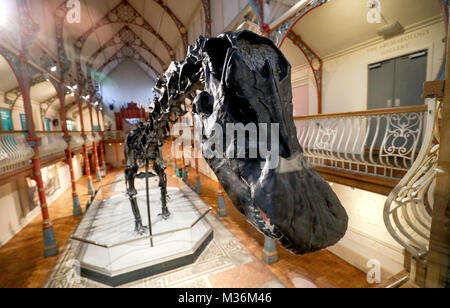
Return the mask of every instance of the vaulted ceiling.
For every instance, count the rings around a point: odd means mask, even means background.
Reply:
[[[164,72],[172,60],[184,55],[188,42],[187,30],[198,13],[203,10],[203,2],[198,0],[80,0],[80,21],[71,22],[68,18],[64,18],[63,31],[63,44],[66,55],[72,64],[70,74],[65,82],[69,84],[76,83],[77,72],[81,72],[83,78],[92,77],[97,80],[105,77],[126,59],[133,60],[153,79]],[[35,63],[41,64],[40,58],[43,52],[53,61],[53,65],[57,65],[58,47],[56,17],[63,12],[67,12],[67,0],[25,0],[32,18],[32,22],[39,28],[36,39],[31,47],[30,56]],[[15,0],[1,0],[3,5],[0,9],[7,9],[9,14],[6,27],[0,28],[0,36],[5,33],[19,50],[19,43],[12,41],[18,36],[17,21],[17,9]],[[0,91],[9,95],[20,90],[13,72],[4,58],[0,56]],[[53,85],[41,77],[32,84],[32,99],[39,102],[45,102],[56,95]]]
[[[196,13],[202,8],[202,0],[95,0],[81,0],[80,22],[71,23],[66,19],[63,31],[65,49],[69,58],[85,76],[96,71],[102,75],[106,75],[126,58],[130,58],[144,67],[149,76],[153,78],[162,73],[170,63],[178,54],[182,54],[187,49],[187,29]],[[38,37],[50,50],[57,51],[55,27],[52,14],[59,13],[58,9],[64,8],[66,1],[62,0],[43,0],[41,1],[29,1],[34,21],[42,27]]]

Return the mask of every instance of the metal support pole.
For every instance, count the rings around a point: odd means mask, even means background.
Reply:
[[[146,174],[145,179],[146,177],[146,195],[147,207],[148,219],[149,227],[148,225],[149,230],[150,240],[150,244],[153,249],[154,246],[153,239],[151,214],[150,200],[149,189],[149,180],[148,176],[149,174],[149,161],[150,160],[146,159],[146,164],[145,170]]]

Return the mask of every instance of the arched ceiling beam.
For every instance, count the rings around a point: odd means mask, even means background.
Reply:
[[[158,4],[169,16],[175,24],[178,30],[183,41],[184,49],[186,51],[188,47],[188,35],[186,27],[184,25],[168,6],[164,4],[163,0],[154,0],[154,2]]]
[[[53,104],[57,101],[59,100],[57,95],[56,95],[40,103],[41,118],[46,116],[48,111]]]
[[[92,92],[91,89],[86,89],[86,87],[92,86],[87,81],[84,77],[81,66],[81,55],[83,47],[90,35],[103,26],[116,23],[122,23],[134,25],[143,28],[153,34],[164,46],[167,50],[171,59],[175,60],[175,53],[171,46],[167,43],[136,9],[125,0],[123,0],[105,16],[79,38],[76,41],[74,45],[75,51],[75,63],[78,81],[83,91]]]
[[[134,7],[125,0],[122,0],[117,6],[108,12],[108,14],[99,21],[92,27],[88,30],[80,37],[76,40],[75,45],[75,50],[81,54],[82,49],[88,38],[92,34],[99,29],[99,28],[109,24],[122,23],[138,26],[143,28],[154,35],[163,45],[167,50],[170,57],[173,61],[175,58],[175,53],[173,49],[145,19]]]
[[[313,72],[316,84],[318,99],[318,113],[321,114],[322,112],[322,61],[320,57],[302,40],[300,36],[296,34],[292,29],[287,36],[292,42],[296,46],[300,49],[306,58]]]
[[[284,42],[287,37],[289,33],[302,18],[315,9],[325,4],[331,0],[311,0],[306,6],[302,6],[297,12],[272,29],[265,29],[270,39],[280,48]]]
[[[205,19],[205,35],[209,37],[213,36],[212,35],[212,26],[211,9],[211,5],[210,0],[201,0],[204,11]]]
[[[96,51],[92,55],[89,59],[86,65],[87,67],[91,67],[98,56],[102,53],[108,48],[119,45],[123,44],[124,45],[133,45],[138,46],[142,48],[148,52],[158,61],[164,71],[167,67],[163,60],[157,55],[152,50],[132,29],[125,25],[117,34]]]
[[[4,102],[8,105],[10,106],[10,110],[13,110],[17,102],[22,95],[20,86],[19,86],[5,92],[4,95]],[[47,81],[45,76],[43,74],[39,74],[32,79],[30,84],[30,88],[40,83]]]
[[[127,58],[139,61],[149,67],[152,71],[157,72],[149,62],[144,58],[142,56],[133,46],[130,46],[126,45],[119,50],[111,57],[98,68],[94,70],[98,72],[99,73],[101,73],[108,65],[114,61],[118,60],[119,61],[123,59]]]

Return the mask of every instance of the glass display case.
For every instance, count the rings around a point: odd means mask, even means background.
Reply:
[[[161,214],[160,190],[156,182],[152,182],[150,190],[150,215],[152,236],[147,230],[146,234],[141,235],[135,232],[135,222],[124,181],[118,181],[109,185],[102,186],[99,190],[79,225],[70,238],[79,243],[80,248],[76,257],[80,264],[82,276],[111,286],[117,286],[148,277],[183,266],[194,263],[213,238],[213,230],[205,218],[212,209],[200,199],[196,193],[186,186],[181,188],[168,188],[168,205],[171,215],[167,220],[162,219]],[[137,188],[139,189],[137,198],[144,226],[149,226],[146,192],[138,183]]]

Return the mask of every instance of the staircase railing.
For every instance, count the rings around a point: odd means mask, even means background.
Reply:
[[[24,132],[0,132],[0,174],[5,174],[24,167],[29,166],[34,155],[33,149],[31,148],[26,140]]]

